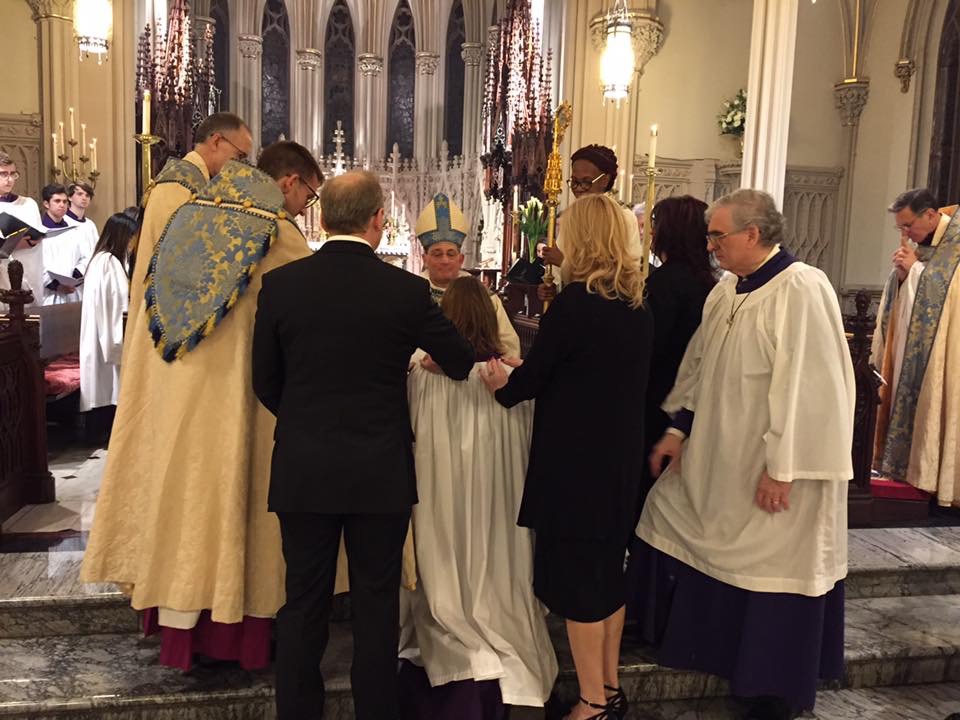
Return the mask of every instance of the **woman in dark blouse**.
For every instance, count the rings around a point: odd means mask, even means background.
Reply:
[[[647,303],[654,319],[653,349],[646,399],[646,435],[645,452],[647,456],[668,427],[670,419],[660,407],[672,387],[689,341],[700,324],[704,302],[717,280],[706,245],[706,203],[690,195],[663,199],[656,204],[651,217],[654,253],[661,261],[661,266],[652,270],[647,283]],[[645,463],[637,513],[638,518],[645,499],[655,479]]]
[[[626,592],[623,571],[625,548],[634,528],[638,485],[646,455],[642,444],[645,400],[653,326],[650,314],[643,306],[644,281],[638,261],[628,253],[629,220],[614,200],[602,195],[587,195],[573,203],[564,214],[565,254],[563,288],[541,320],[538,336],[525,361],[508,378],[499,360],[489,361],[485,380],[501,404],[509,408],[524,400],[536,399],[529,464],[518,523],[535,530],[534,593],[553,612],[565,618],[580,688],[580,699],[567,716],[570,720],[610,720],[625,717],[627,703],[617,677]]]

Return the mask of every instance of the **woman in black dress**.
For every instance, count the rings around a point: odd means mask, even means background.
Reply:
[[[613,720],[624,717],[627,703],[617,676],[626,594],[623,567],[626,545],[633,532],[638,483],[645,460],[642,438],[653,323],[643,304],[644,282],[639,261],[628,252],[629,219],[614,200],[602,195],[586,195],[564,212],[565,260],[562,268],[564,288],[541,319],[538,335],[525,361],[508,378],[499,360],[489,361],[485,381],[506,408],[528,399],[536,399],[529,464],[518,523],[535,530],[534,593],[552,612],[565,618],[580,689],[580,699],[567,716],[571,720]]]
[[[706,203],[690,195],[663,199],[657,203],[651,215],[653,253],[661,260],[661,266],[652,270],[647,283],[647,303],[654,319],[653,349],[646,399],[646,456],[667,429],[670,419],[660,407],[672,387],[689,341],[700,324],[704,301],[718,280],[706,246]],[[637,512],[638,519],[645,499],[655,479],[651,474],[648,466],[644,463],[643,478]]]

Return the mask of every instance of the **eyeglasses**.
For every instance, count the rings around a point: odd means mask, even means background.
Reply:
[[[587,180],[575,178],[572,177],[567,179],[567,184],[571,190],[579,190],[577,189],[588,190],[599,180],[608,174],[604,172],[600,174],[591,180]]]
[[[298,180],[312,193],[312,197],[307,200],[304,206],[304,209],[310,208],[316,204],[320,199],[320,197],[314,188],[313,188],[302,179],[298,175]]]
[[[5,180],[9,179],[18,180],[21,176],[18,171],[7,172],[9,171],[0,171],[0,180]]]
[[[708,232],[705,237],[707,242],[715,244],[731,235],[741,232],[747,228],[741,228],[721,233],[717,231]]]
[[[922,211],[918,214],[914,215],[913,219],[908,222],[901,224],[895,226],[896,229],[902,232],[908,232],[917,221],[931,209],[929,208]]]
[[[220,138],[230,145],[233,148],[237,151],[237,155],[236,160],[244,163],[249,164],[248,157],[247,153],[241,150],[236,144],[231,141],[225,136],[221,134]]]

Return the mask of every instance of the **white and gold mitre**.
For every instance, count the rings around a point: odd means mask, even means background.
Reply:
[[[425,251],[434,244],[440,242],[451,242],[459,248],[465,239],[469,228],[466,220],[460,208],[443,193],[437,193],[429,205],[423,209],[415,225],[415,232]]]

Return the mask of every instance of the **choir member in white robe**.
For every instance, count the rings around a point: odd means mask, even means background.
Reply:
[[[74,183],[67,187],[69,206],[64,219],[68,224],[77,228],[76,233],[73,238],[78,245],[80,254],[79,269],[81,273],[85,273],[87,265],[94,254],[100,235],[95,223],[87,216],[89,205],[94,196],[94,190],[92,186],[86,183]],[[81,297],[83,293],[83,285],[79,289]]]
[[[61,233],[53,237],[45,237],[41,243],[43,262],[43,306],[81,301],[78,289],[62,283],[50,274],[54,273],[79,280],[82,279],[80,246],[77,241],[78,230],[72,228],[70,232]],[[66,189],[63,185],[51,184],[42,188],[42,197],[44,212],[41,218],[42,225],[49,229],[62,229],[71,227],[65,218],[69,202]]]
[[[413,663],[401,672],[404,719],[471,720],[502,717],[503,705],[544,706],[557,676],[557,663],[545,621],[545,609],[533,594],[533,532],[516,524],[528,461],[533,412],[532,402],[521,403],[511,411],[498,404],[479,375],[487,359],[501,356],[495,313],[489,304],[488,291],[473,277],[452,281],[444,295],[440,306],[477,353],[477,362],[467,381],[457,382],[415,363],[408,382],[419,500],[412,512],[419,582],[413,591],[404,590],[400,657]],[[429,682],[416,681],[424,675],[412,666],[422,667]]]
[[[125,268],[128,244],[136,229],[136,221],[122,212],[109,217],[85,275],[86,292],[82,303],[80,337],[80,413],[100,408],[115,408],[119,396],[120,364],[123,341],[123,315],[128,306],[129,283]]]
[[[700,670],[727,678],[735,695],[762,699],[749,717],[786,719],[813,707],[818,679],[840,678],[843,658],[843,580],[847,572],[847,484],[853,473],[851,455],[855,383],[837,297],[823,272],[799,262],[777,245],[783,236],[783,219],[769,194],[741,189],[715,202],[708,212],[708,245],[720,266],[729,272],[707,297],[702,323],[690,344],[664,409],[674,415],[673,425],[656,446],[649,462],[656,473],[666,457],[674,459],[650,492],[639,523],[630,568],[639,588],[627,613],[639,621],[644,639],[659,645],[659,661],[670,666]]]
[[[7,213],[37,228],[42,228],[39,207],[33,198],[21,196],[13,192],[20,175],[12,158],[4,152],[0,151],[0,213]],[[33,302],[25,307],[40,306],[43,299],[42,281],[43,266],[41,242],[32,243],[26,240],[17,247],[12,256],[22,263],[24,272],[23,279],[23,288],[32,290],[34,297]],[[6,273],[6,260],[0,260],[0,287],[9,289],[9,283]],[[0,311],[6,310],[5,306],[0,302]]]

